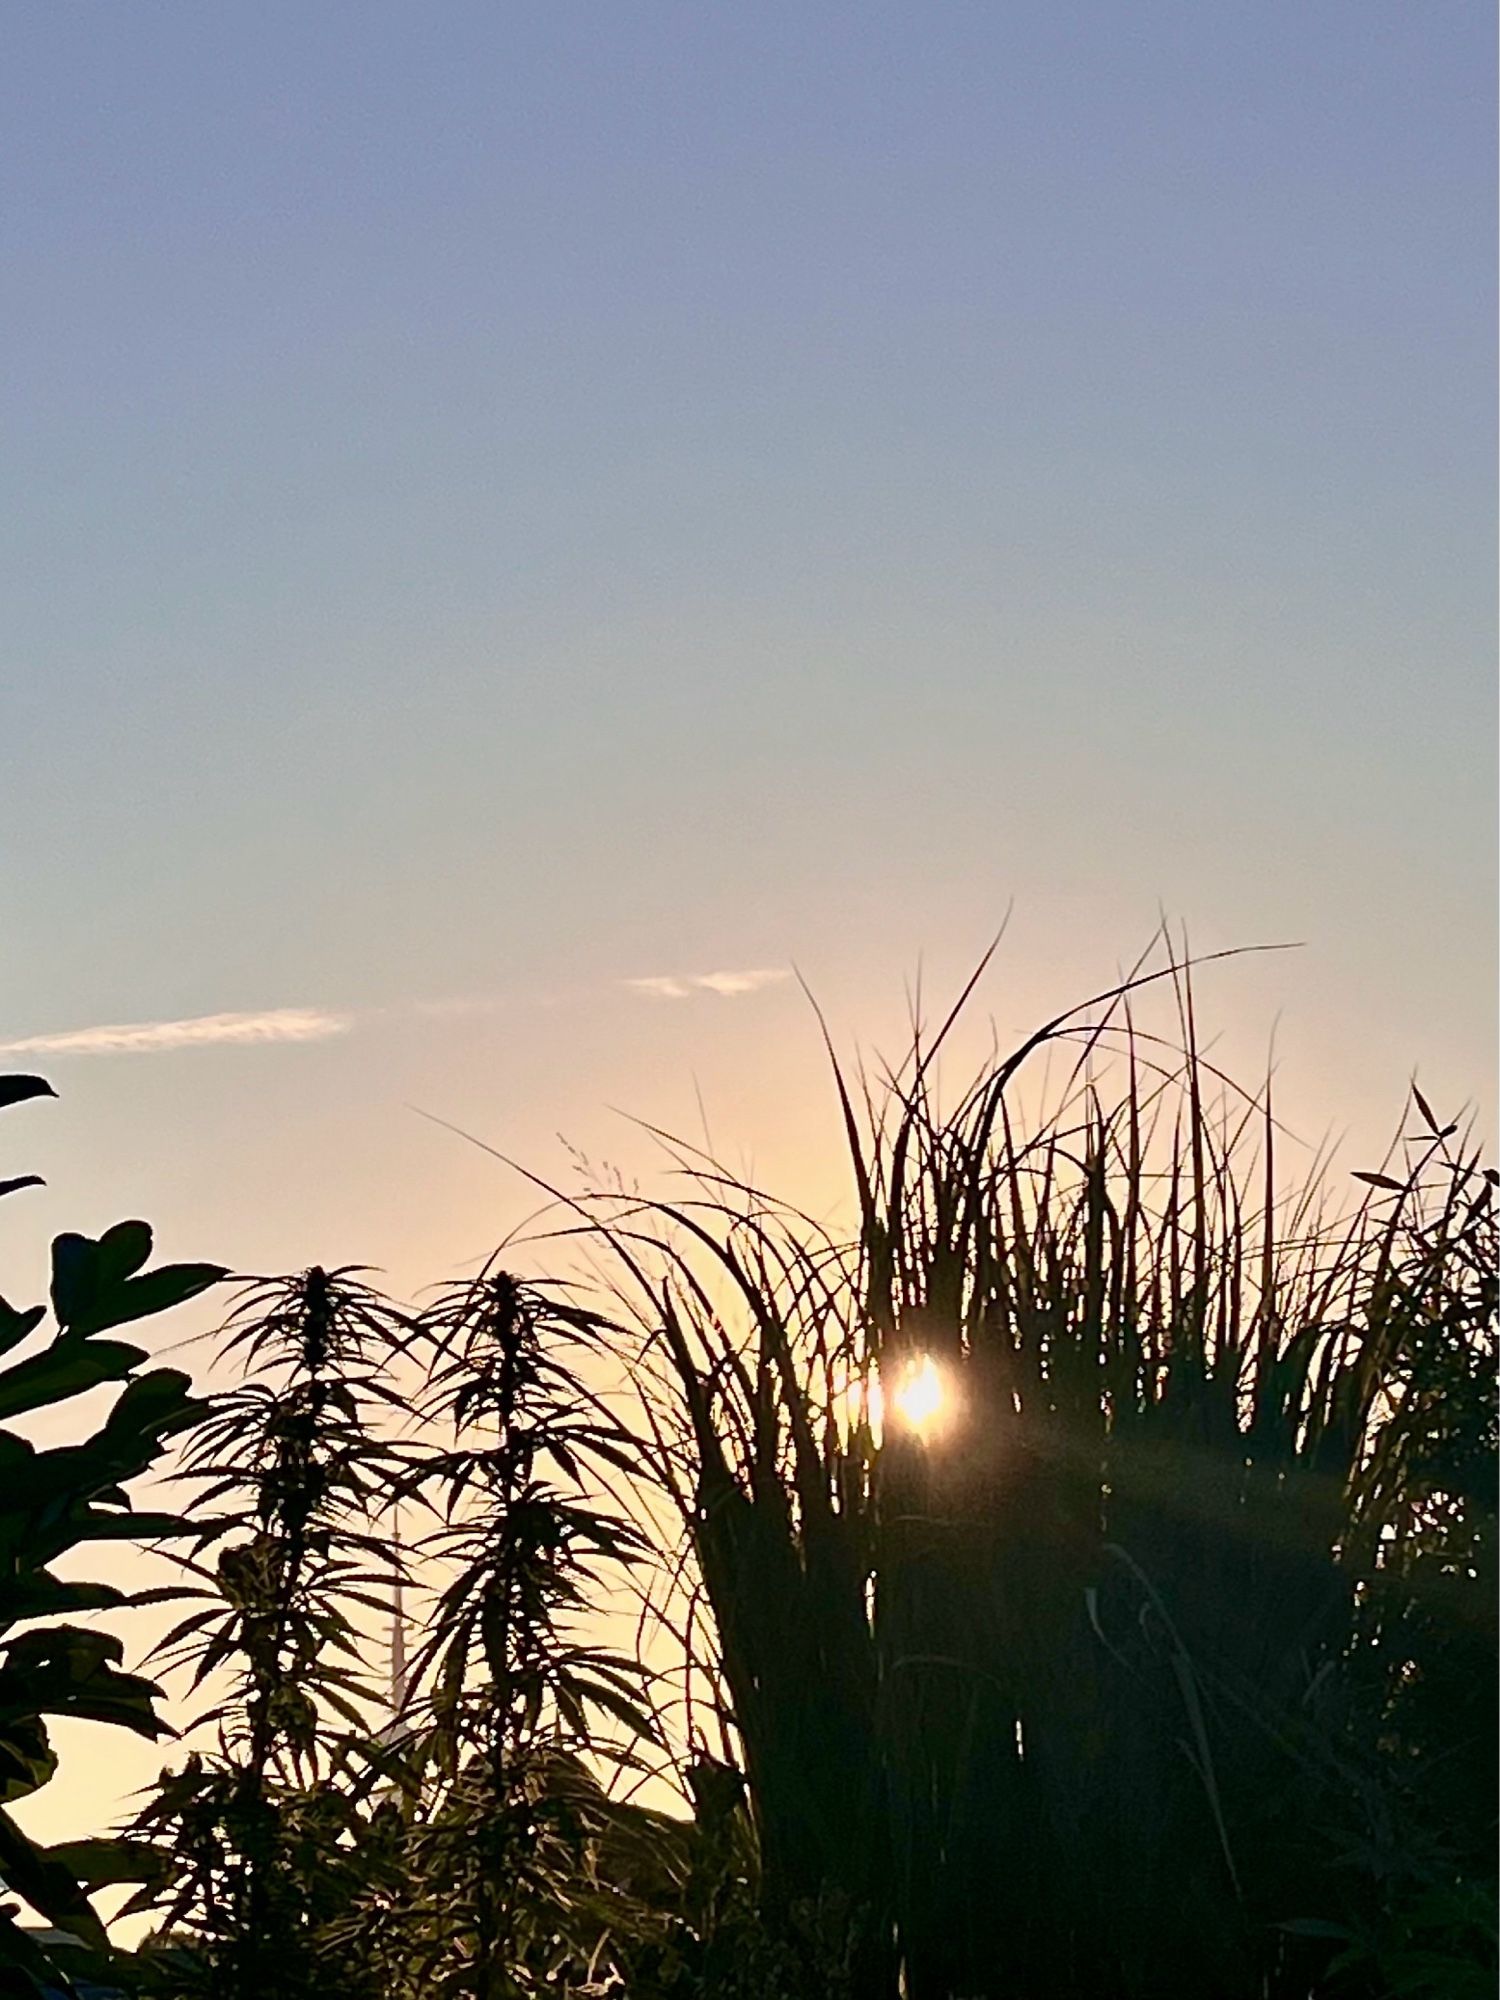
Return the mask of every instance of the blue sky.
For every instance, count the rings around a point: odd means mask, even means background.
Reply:
[[[338,1014],[336,1038],[50,1059],[63,1099],[14,1129],[54,1184],[12,1233],[150,1212],[179,1249],[247,1265],[359,1254],[414,1280],[478,1250],[511,1196],[404,1108],[416,1100],[548,1165],[556,1133],[608,1148],[610,1103],[677,1120],[699,1075],[725,1138],[794,1168],[824,1143],[817,1045],[790,982],[668,1000],[626,981],[800,965],[845,1036],[898,1039],[906,973],[955,983],[1015,899],[994,1005],[1005,1030],[1105,980],[1167,907],[1207,946],[1297,937],[1304,953],[1219,976],[1209,1003],[1256,1062],[1280,1010],[1290,1098],[1309,1123],[1383,1129],[1413,1066],[1449,1101],[1491,1088],[1493,943],[1492,23],[1484,9],[1393,4],[511,5],[66,8],[17,0],[0,30],[5,314],[1,671],[8,838],[0,1039],[294,1007]]]

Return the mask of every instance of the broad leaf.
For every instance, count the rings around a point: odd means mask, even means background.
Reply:
[[[39,1715],[21,1715],[0,1726],[0,1803],[6,1803],[29,1796],[49,1781],[57,1768],[57,1757],[44,1722]]]
[[[147,1357],[142,1350],[117,1342],[95,1341],[80,1346],[59,1341],[45,1351],[0,1373],[0,1418],[7,1418],[77,1395],[104,1382],[121,1379]]]
[[[127,1220],[110,1227],[98,1241],[98,1268],[101,1281],[106,1284],[121,1282],[141,1271],[149,1258],[153,1243],[153,1232],[148,1224],[139,1220]]]
[[[0,1075],[0,1108],[42,1096],[55,1097],[56,1093],[51,1085],[44,1079],[34,1075],[22,1074]]]
[[[8,1352],[28,1336],[45,1316],[45,1307],[40,1306],[24,1309],[13,1308],[4,1299],[0,1297],[0,1355]]]
[[[9,1641],[0,1660],[0,1727],[6,1715],[42,1714],[113,1723],[153,1740],[165,1732],[153,1706],[159,1690],[147,1679],[121,1671],[118,1664],[124,1648],[112,1634],[70,1626],[57,1626],[26,1632]]]
[[[71,1934],[90,1950],[108,1953],[108,1940],[101,1924],[80,1887],[65,1866],[51,1857],[24,1834],[4,1809],[0,1807],[0,1877],[52,1925]]]
[[[146,1843],[125,1838],[89,1838],[53,1844],[46,1851],[49,1858],[67,1869],[90,1894],[104,1887],[130,1883],[148,1883],[160,1879],[167,1865],[167,1857]]]
[[[86,1337],[114,1326],[166,1311],[203,1292],[226,1275],[222,1267],[206,1264],[167,1265],[137,1276],[123,1275],[150,1247],[144,1224],[126,1223],[107,1233],[99,1244],[79,1235],[65,1234],[54,1241],[52,1295],[55,1316],[71,1337]]]

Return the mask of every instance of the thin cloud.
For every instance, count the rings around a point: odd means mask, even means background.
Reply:
[[[315,1043],[347,1035],[359,1022],[376,1018],[449,1019],[487,1014],[500,1003],[482,996],[414,1002],[401,1008],[337,1012],[316,1008],[292,1007],[253,1012],[230,1012],[173,1020],[108,1024],[21,1037],[0,1043],[0,1059],[16,1057],[146,1055],[196,1047]],[[623,984],[646,999],[681,1001],[705,992],[728,1000],[757,992],[790,978],[785,968],[722,969],[698,975],[660,975],[626,979]]]
[[[706,991],[723,998],[733,998],[756,992],[787,979],[790,975],[786,969],[753,968],[740,970],[721,970],[699,975],[667,975],[627,979],[624,983],[630,989],[650,998],[677,1000],[690,998],[695,992]]]
[[[667,976],[629,978],[623,982],[629,989],[648,997],[663,999],[683,999],[690,996],[691,988],[688,983],[676,978]]]
[[[352,1016],[310,1008],[286,1008],[267,1011],[227,1013],[169,1021],[105,1025],[17,1039],[0,1044],[0,1056],[146,1054],[199,1046],[318,1042],[347,1033],[352,1023]]]
[[[738,971],[718,971],[699,976],[692,981],[693,985],[725,997],[734,997],[758,991],[787,979],[790,975],[786,969],[749,969]]]

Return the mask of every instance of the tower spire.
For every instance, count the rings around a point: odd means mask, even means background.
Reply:
[[[400,1502],[395,1507],[393,1526],[393,1550],[395,1577],[393,1590],[389,1656],[390,1683],[389,1698],[391,1721],[395,1723],[404,1710],[408,1692],[408,1673],[404,1592],[404,1555],[402,1543]]]

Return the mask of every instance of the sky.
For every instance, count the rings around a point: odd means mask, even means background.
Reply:
[[[1493,19],[1488,8],[1355,0],[663,4],[293,4],[79,7],[11,0],[0,23],[1,766],[0,1063],[44,1070],[60,1098],[6,1114],[6,1169],[48,1179],[0,1213],[5,1295],[40,1296],[49,1234],[147,1215],[168,1254],[256,1270],[363,1261],[408,1294],[467,1268],[531,1206],[523,1183],[432,1118],[564,1179],[573,1149],[648,1175],[655,1156],[622,1112],[699,1134],[780,1186],[836,1192],[837,1118],[804,978],[843,1049],[899,1046],[916,967],[936,1006],[1012,914],[979,1007],[1004,1041],[1110,981],[1167,911],[1202,949],[1289,940],[1301,949],[1214,967],[1200,1004],[1251,1075],[1276,1034],[1280,1104],[1300,1134],[1344,1133],[1347,1165],[1373,1164],[1414,1071],[1444,1112],[1473,1100],[1493,1133],[1495,922]]]

